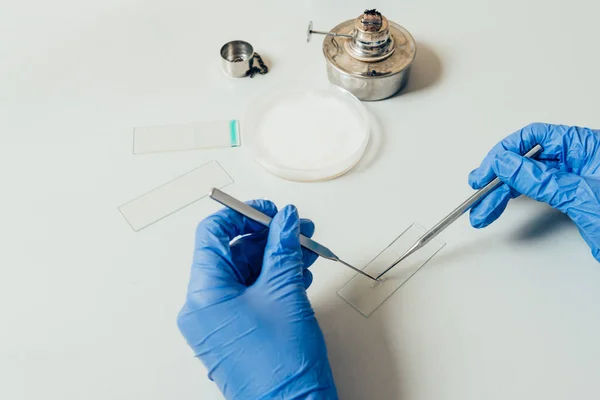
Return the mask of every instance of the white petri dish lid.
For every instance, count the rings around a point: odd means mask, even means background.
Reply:
[[[249,147],[254,159],[269,172],[282,178],[295,181],[321,181],[335,178],[349,171],[360,161],[368,144],[370,129],[369,115],[365,107],[357,98],[347,91],[334,85],[328,85],[324,87],[308,89],[300,86],[293,86],[271,91],[253,104],[242,124],[242,133],[245,146]]]

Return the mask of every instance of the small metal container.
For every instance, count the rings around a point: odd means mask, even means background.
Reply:
[[[346,21],[336,26],[329,32],[313,31],[311,22],[308,32],[309,36],[314,33],[327,35],[323,43],[323,53],[327,62],[327,72],[330,82],[347,90],[361,100],[370,101],[385,99],[394,95],[405,87],[409,79],[410,69],[416,54],[416,44],[412,36],[406,29],[395,23],[390,21],[376,10],[366,10],[362,15],[355,19]]]
[[[248,71],[252,68],[254,60],[254,49],[249,43],[239,40],[226,43],[221,49],[222,66],[223,70],[228,76],[236,78],[246,77],[248,75]]]

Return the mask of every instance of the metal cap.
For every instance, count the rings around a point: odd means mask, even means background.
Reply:
[[[240,40],[234,40],[236,41],[231,41],[222,46],[220,52],[222,63],[222,69],[229,77],[239,78],[247,76],[248,71],[252,68],[253,64],[254,52],[252,45],[247,42]]]

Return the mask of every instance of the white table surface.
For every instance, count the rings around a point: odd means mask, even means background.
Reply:
[[[266,196],[280,204],[293,203],[317,224],[317,238],[351,262],[362,266],[414,220],[429,227],[471,193],[466,176],[497,140],[530,122],[539,121],[600,127],[599,101],[598,2],[583,0],[481,1],[477,0],[381,1],[374,5],[413,34],[419,46],[410,87],[399,97],[366,105],[378,122],[371,148],[359,167],[333,182],[305,184],[286,182],[264,172],[243,148],[132,156],[132,127],[241,117],[253,98],[270,87],[294,81],[313,86],[327,82],[319,37],[307,45],[304,34],[309,19],[321,30],[357,16],[371,3],[360,1],[238,1],[234,2],[110,0],[89,2],[71,0],[3,2],[0,14],[0,160],[2,183],[0,235],[0,399],[218,399],[222,397],[177,330],[175,317],[184,300],[197,222],[219,207],[203,200],[140,232],[132,232],[116,206],[207,161],[217,159],[236,181],[227,191],[242,199]],[[311,267],[315,278],[309,294],[326,338],[341,399],[470,400],[491,399],[600,399],[600,268],[571,222],[546,206],[524,199],[512,202],[501,220],[481,232],[470,227],[466,216],[443,234],[448,246],[367,320],[335,294],[353,273],[323,259]],[[218,52],[224,41],[246,39],[268,60],[272,72],[254,79],[230,80],[221,73]]]

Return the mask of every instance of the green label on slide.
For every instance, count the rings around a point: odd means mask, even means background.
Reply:
[[[232,147],[236,147],[240,146],[239,129],[239,124],[238,120],[231,120],[230,123],[230,142]]]

